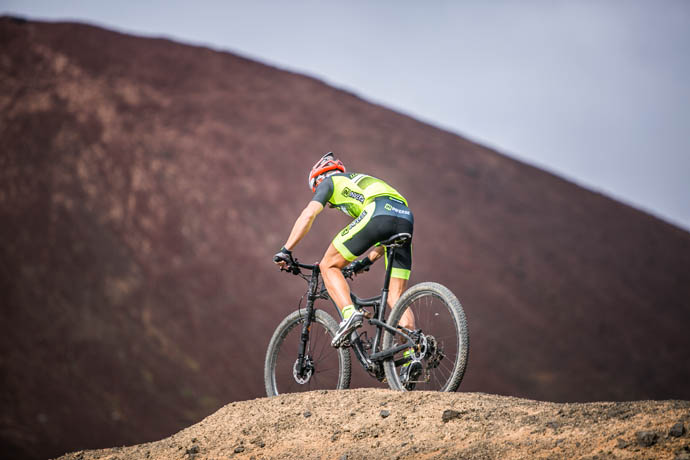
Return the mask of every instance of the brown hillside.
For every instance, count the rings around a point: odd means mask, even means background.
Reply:
[[[225,53],[156,39],[138,38],[80,24],[51,24],[0,18],[0,297],[3,333],[0,337],[2,414],[0,432],[7,456],[39,458],[79,449],[157,440],[204,417],[228,402],[263,396],[262,367],[266,344],[279,320],[296,307],[306,285],[299,279],[277,272],[270,260],[311,195],[306,186],[306,171],[323,151],[336,150],[351,170],[366,172],[388,180],[408,198],[416,219],[413,282],[435,280],[450,287],[464,304],[472,337],[469,366],[460,389],[556,401],[690,399],[690,234],[648,215],[449,133],[372,104],[315,80]],[[334,233],[348,222],[342,214],[324,211],[296,255],[306,261],[317,261]],[[380,268],[354,284],[358,293],[374,295],[381,278]],[[354,385],[374,385],[360,371]]]

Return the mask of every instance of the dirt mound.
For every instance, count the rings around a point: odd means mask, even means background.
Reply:
[[[477,393],[441,393],[423,392],[405,393],[379,389],[341,390],[284,395],[229,404],[199,423],[163,440],[130,447],[78,452],[62,456],[62,460],[113,459],[167,460],[172,459],[279,459],[332,458],[336,459],[405,458],[527,459],[542,458],[633,459],[641,458],[672,459],[690,455],[690,437],[687,432],[690,415],[690,401],[658,401],[557,404]]]

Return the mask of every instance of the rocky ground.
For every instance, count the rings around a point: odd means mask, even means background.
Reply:
[[[343,391],[324,391],[289,395],[231,403],[199,423],[160,441],[133,446],[71,453],[64,456],[60,460],[170,459],[191,460],[214,459],[298,459],[310,458],[355,459],[365,458],[520,459],[659,459],[690,460],[690,401],[662,401],[608,402],[559,404],[478,393],[404,393],[378,389],[358,389]]]

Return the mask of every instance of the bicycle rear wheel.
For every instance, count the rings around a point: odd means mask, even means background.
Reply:
[[[292,312],[282,321],[275,331],[268,347],[264,369],[264,377],[266,392],[269,397],[280,394],[325,389],[342,389],[350,387],[351,363],[348,349],[340,348],[336,349],[331,346],[331,341],[338,329],[338,325],[332,317],[322,310],[315,310],[315,321],[311,323],[305,358],[308,362],[311,370],[306,376],[297,376],[294,370],[298,355],[301,338],[302,326],[306,318],[306,310]]]
[[[402,295],[391,312],[387,324],[396,328],[405,310],[410,309],[415,316],[415,330],[421,330],[420,350],[415,350],[420,361],[413,363],[400,351],[393,359],[384,362],[384,369],[390,387],[395,390],[455,391],[460,384],[466,368],[469,350],[469,336],[465,314],[459,301],[451,291],[439,283],[425,282],[411,287]],[[383,350],[404,343],[405,339],[400,335],[385,332],[383,342]],[[400,375],[404,368],[413,364],[416,368],[411,379],[405,383]],[[405,371],[411,373],[410,368]]]

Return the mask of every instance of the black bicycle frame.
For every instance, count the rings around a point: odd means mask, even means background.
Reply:
[[[368,355],[357,331],[352,331],[350,340],[352,348],[357,359],[367,371],[378,374],[380,371],[379,364],[399,352],[410,348],[415,345],[413,340],[402,330],[390,326],[385,322],[386,316],[386,309],[393,263],[396,247],[386,247],[388,264],[386,270],[383,288],[380,295],[371,298],[361,299],[351,292],[351,297],[355,305],[359,307],[374,307],[373,315],[367,317],[370,324],[376,327],[376,333],[371,349],[375,352]],[[297,368],[298,375],[302,378],[308,369],[307,363],[305,361],[306,348],[309,338],[310,327],[315,318],[314,302],[318,299],[330,299],[341,319],[341,313],[324,288],[319,290],[319,282],[320,268],[318,264],[307,265],[297,262],[294,267],[287,269],[296,275],[300,274],[299,268],[311,269],[307,294],[307,302],[306,307],[307,315],[302,327],[300,344],[298,354]],[[380,346],[384,329],[394,334],[398,334],[407,339],[406,343],[384,350],[377,351]]]

